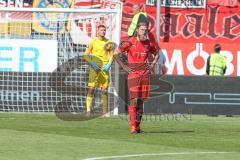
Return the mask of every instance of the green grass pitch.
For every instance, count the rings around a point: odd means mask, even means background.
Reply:
[[[222,116],[216,117],[212,117],[196,115],[192,116],[192,120],[188,120],[184,119],[180,120],[144,120],[142,127],[146,133],[144,134],[133,135],[129,134],[129,125],[127,121],[118,117],[102,118],[98,118],[87,121],[63,121],[59,119],[53,114],[41,114],[31,113],[27,114],[5,113],[0,113],[0,160],[83,160],[106,159],[129,160],[141,160],[145,159],[154,160],[240,160],[240,117],[226,117]]]

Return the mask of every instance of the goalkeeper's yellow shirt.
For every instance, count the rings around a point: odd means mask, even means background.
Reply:
[[[113,57],[113,52],[109,52],[109,54],[104,48],[105,44],[110,41],[107,39],[101,40],[97,38],[95,38],[91,40],[89,45],[88,49],[91,49],[90,54],[94,56],[92,60],[99,64],[105,65],[112,61]]]

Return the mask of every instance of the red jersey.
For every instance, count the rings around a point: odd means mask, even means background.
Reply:
[[[147,64],[148,62],[152,60],[153,55],[159,51],[159,49],[158,45],[156,45],[155,41],[148,40],[148,39],[144,41],[138,41],[136,37],[133,37],[129,39],[119,47],[119,51],[122,52],[126,52],[128,59],[128,66],[134,71],[141,71],[146,70]]]
[[[120,53],[126,52],[128,60],[128,64],[129,68],[131,68],[133,72],[129,73],[128,76],[128,81],[129,93],[130,99],[137,98],[139,98],[148,99],[148,98],[150,94],[150,72],[148,68],[147,70],[147,64],[153,60],[153,55],[155,55],[158,51],[159,53],[159,48],[156,42],[153,38],[150,38],[144,41],[139,41],[138,42],[137,37],[132,37],[126,41],[121,44],[118,49]]]

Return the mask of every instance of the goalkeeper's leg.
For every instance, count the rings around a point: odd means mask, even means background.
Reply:
[[[92,105],[93,97],[94,89],[93,88],[89,88],[88,90],[86,103],[87,113],[90,114]]]
[[[96,84],[97,84],[96,80],[98,77],[97,73],[91,68],[89,72],[88,88],[88,91],[86,101],[87,114],[90,115],[92,106],[94,91],[95,87],[96,89]]]
[[[110,78],[108,73],[106,72],[101,72],[101,74],[99,76],[98,83],[100,88],[101,88],[102,93],[101,97],[102,101],[101,105],[102,103],[102,114],[105,116],[109,116],[107,115],[108,111],[108,95],[107,93],[110,81]]]

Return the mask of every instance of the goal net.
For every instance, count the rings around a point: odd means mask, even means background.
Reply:
[[[1,14],[0,24],[0,111],[13,112],[51,112],[58,111],[85,112],[86,108],[86,100],[89,65],[83,60],[82,56],[90,39],[96,36],[96,29],[99,24],[104,24],[107,28],[106,37],[114,42],[119,43],[120,26],[120,13],[118,10],[86,9],[70,9],[48,8],[0,8],[0,16]],[[118,82],[118,67],[113,64],[111,71],[111,79],[108,100],[109,111],[113,111],[116,106],[117,100],[113,93],[116,93]],[[98,89],[95,93],[94,110],[100,110],[101,93]]]

